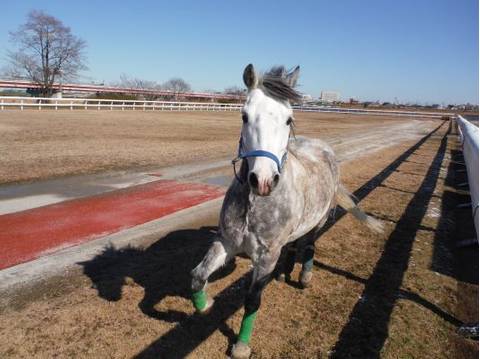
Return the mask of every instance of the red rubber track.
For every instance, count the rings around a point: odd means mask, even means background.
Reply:
[[[66,247],[75,245],[135,226],[224,195],[224,189],[214,186],[196,183],[184,183],[160,180],[150,183],[86,198],[77,199],[24,211],[0,216],[0,269],[10,267],[39,257]]]

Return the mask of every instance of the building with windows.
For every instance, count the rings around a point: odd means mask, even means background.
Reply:
[[[340,93],[335,91],[322,91],[320,97],[320,101],[332,103],[332,102],[336,102],[340,101]]]

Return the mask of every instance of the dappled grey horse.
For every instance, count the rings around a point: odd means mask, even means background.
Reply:
[[[357,207],[349,194],[340,183],[338,169],[334,153],[328,145],[320,140],[303,138],[289,139],[294,120],[290,102],[300,100],[300,94],[294,89],[299,75],[299,66],[289,73],[282,67],[274,68],[262,76],[258,75],[251,64],[244,69],[243,79],[249,91],[242,112],[243,124],[240,139],[238,156],[234,161],[235,177],[226,194],[220,216],[218,236],[199,265],[192,272],[192,299],[197,312],[206,313],[214,303],[206,293],[207,280],[211,274],[239,253],[245,253],[253,261],[253,273],[252,282],[245,299],[245,311],[237,341],[232,350],[232,356],[236,358],[250,357],[249,344],[257,311],[260,305],[262,292],[270,278],[284,246],[324,225],[332,208],[338,204],[374,230],[381,231],[381,223],[368,216]],[[310,280],[313,257],[313,248],[308,249],[304,258],[300,281],[305,287]],[[241,161],[241,166],[237,174],[235,166],[236,161]]]

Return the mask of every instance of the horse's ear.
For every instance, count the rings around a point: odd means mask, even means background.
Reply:
[[[297,81],[299,77],[300,70],[300,66],[297,66],[293,71],[288,74],[286,78],[287,82],[291,88],[294,88],[296,85]]]
[[[257,87],[258,83],[258,78],[254,68],[252,64],[250,64],[246,66],[246,67],[243,74],[243,79],[246,86],[249,90],[250,90]]]

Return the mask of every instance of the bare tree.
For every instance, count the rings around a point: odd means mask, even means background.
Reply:
[[[229,87],[224,90],[224,93],[227,94],[231,95],[242,96],[246,94],[246,90],[241,88],[237,86],[231,86],[233,87]]]
[[[162,86],[155,81],[146,80],[129,76],[123,73],[120,77],[120,82],[114,85],[121,87],[133,88],[134,89],[158,91],[162,89]],[[147,100],[153,100],[157,99],[158,95],[154,94],[143,94],[140,96]]]
[[[51,95],[54,82],[59,79],[70,80],[76,78],[81,70],[87,69],[85,64],[84,51],[86,44],[83,40],[73,35],[69,27],[65,26],[60,20],[41,11],[34,10],[28,14],[26,23],[20,26],[18,30],[10,33],[11,40],[17,47],[16,51],[11,51],[7,54],[10,64],[10,75],[27,79],[40,85],[40,91],[45,96]]]
[[[137,89],[146,89],[144,90],[156,89],[158,90],[162,87],[157,82],[138,78],[130,77],[126,74],[122,74],[120,77],[120,81],[118,85],[122,87],[125,87]]]
[[[173,78],[171,79],[165,83],[164,83],[162,87],[166,90],[173,91],[171,92],[178,93],[182,93],[191,91],[191,87],[186,81],[181,78]]]

